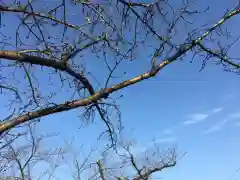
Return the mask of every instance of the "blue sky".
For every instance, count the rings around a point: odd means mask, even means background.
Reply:
[[[239,179],[240,177],[235,171],[240,167],[240,145],[239,141],[240,131],[240,115],[239,100],[240,96],[238,92],[240,86],[239,75],[225,72],[219,67],[209,63],[204,70],[199,72],[202,62],[200,58],[196,58],[193,63],[189,63],[191,56],[187,56],[183,62],[179,61],[172,64],[161,72],[154,78],[122,90],[118,95],[123,94],[123,98],[118,100],[122,114],[122,121],[125,127],[124,132],[125,139],[137,141],[133,148],[136,153],[141,152],[147,147],[151,147],[153,138],[161,146],[166,147],[170,147],[174,144],[178,145],[179,154],[187,152],[186,156],[178,163],[176,167],[156,176],[171,180],[175,179],[196,180],[208,179],[229,180],[233,178]],[[39,124],[38,129],[42,132],[61,132],[59,137],[53,141],[46,144],[53,146],[61,146],[64,140],[68,140],[74,137],[74,145],[75,150],[83,143],[86,149],[95,146],[101,147],[106,141],[96,141],[96,138],[104,127],[97,117],[94,123],[80,129],[81,121],[78,117],[80,113],[78,109],[71,111],[45,117]],[[210,4],[210,13],[200,18],[199,23],[206,22],[211,23],[219,19],[223,13],[221,11],[227,7],[233,8],[237,1],[219,1],[215,0],[211,1],[203,0],[198,4],[203,10],[206,4]],[[139,50],[137,57],[137,62],[127,63],[122,67],[129,72],[124,78],[128,78],[138,74],[147,70],[145,67],[150,65],[146,60],[150,52],[147,50]],[[105,80],[104,75],[104,71],[99,71],[92,64],[102,66],[100,61],[92,61],[87,64],[88,71],[94,71],[100,82]],[[237,25],[239,17],[235,17],[228,24],[231,31],[237,36],[238,27]],[[45,78],[41,75],[40,81],[43,94],[49,91]],[[64,179],[69,177],[67,169],[57,171],[58,176]],[[61,92],[56,100],[61,102],[68,96],[67,92]],[[3,102],[7,100],[9,96],[0,95],[0,105],[3,106]],[[6,116],[8,109],[0,108],[1,118]],[[234,56],[238,56],[238,49],[236,48],[231,51]],[[4,31],[11,36],[14,30],[6,29]],[[89,60],[93,55],[86,54]],[[9,17],[4,20],[10,21],[12,17]]]

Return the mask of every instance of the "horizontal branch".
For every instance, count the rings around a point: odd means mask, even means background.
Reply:
[[[45,19],[47,19],[63,25],[74,29],[79,29],[79,26],[71,24],[68,23],[60,20],[56,19],[49,14],[40,13],[36,12],[32,12],[28,11],[23,8],[16,8],[0,5],[0,11],[16,13],[21,13],[33,16],[38,17]]]
[[[65,64],[64,63],[54,60],[44,58],[37,56],[32,56],[17,52],[18,51],[14,51],[0,50],[0,58],[22,62],[33,64],[49,67],[51,67],[59,70],[63,70],[67,67],[63,65]]]
[[[131,7],[135,6],[147,8],[152,6],[158,3],[160,1],[157,1],[152,3],[148,3],[134,2],[124,2],[130,5],[128,6],[133,6]]]
[[[22,62],[31,64],[43,66],[52,68],[65,72],[71,76],[81,81],[84,86],[84,87],[88,89],[91,95],[95,94],[94,93],[93,87],[91,85],[88,80],[84,76],[79,73],[78,73],[73,70],[67,65],[66,65],[64,61],[59,61],[51,59],[43,58],[38,56],[30,55],[25,54],[14,51],[0,50],[0,58],[7,60],[13,60],[18,62]]]
[[[0,6],[0,12],[18,13],[22,13],[30,16],[37,17],[44,19],[46,19],[54,22],[58,24],[64,25],[66,27],[79,31],[84,35],[91,39],[91,40],[95,40],[94,38],[89,36],[89,35],[79,29],[82,27],[74,24],[71,24],[65,21],[59,20],[55,18],[50,14],[38,13],[39,12],[28,11],[24,8],[18,7],[19,8],[5,6],[1,5]]]

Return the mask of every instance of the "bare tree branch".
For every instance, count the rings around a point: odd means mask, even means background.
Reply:
[[[98,167],[101,179],[101,180],[105,180],[104,172],[104,168],[101,166],[103,166],[100,161],[101,160],[97,160],[97,162],[96,162]]]
[[[164,0],[157,0],[151,3],[131,2],[127,0],[96,2],[85,0],[73,0],[47,3],[45,11],[37,4],[41,1],[30,0],[26,2],[19,1],[5,2],[0,5],[0,25],[5,14],[14,15],[18,22],[13,32],[0,32],[0,88],[3,92],[14,93],[17,98],[9,98],[6,106],[11,114],[4,119],[0,121],[0,174],[7,169],[14,169],[21,180],[27,180],[32,177],[31,165],[53,154],[66,163],[74,174],[72,178],[79,180],[87,176],[87,180],[107,179],[130,180],[149,180],[153,174],[175,166],[177,162],[175,150],[170,150],[156,158],[155,153],[145,158],[140,154],[141,159],[126,148],[127,154],[118,154],[120,132],[122,127],[120,111],[115,101],[123,95],[115,96],[113,94],[126,88],[156,76],[166,67],[176,61],[182,60],[190,53],[198,55],[204,54],[203,66],[207,60],[213,57],[225,67],[233,68],[240,71],[240,66],[237,62],[237,58],[231,58],[227,53],[230,46],[222,48],[219,37],[219,44],[220,51],[213,51],[213,47],[205,45],[209,41],[213,41],[215,35],[229,37],[228,32],[223,30],[225,22],[240,13],[239,7],[226,13],[217,23],[204,30],[198,28],[191,30],[196,27],[193,18],[202,12],[199,7],[193,11],[189,1],[185,1],[180,4],[180,8]],[[62,151],[55,153],[46,150],[45,154],[38,153],[40,139],[33,136],[35,132],[30,127],[36,120],[49,115],[72,110],[77,108],[88,122],[95,118],[97,112],[106,127],[97,139],[101,138],[103,134],[108,133],[112,144],[104,145],[103,158],[96,162],[96,156],[91,160],[92,150],[86,157],[79,159],[75,157],[70,160],[63,155]],[[150,67],[135,74],[136,69],[132,70],[128,63],[139,63],[136,54],[146,55],[145,50],[151,53],[148,57],[143,59],[145,64],[149,63]],[[55,170],[60,164],[54,163],[48,170],[35,179],[53,179]],[[178,28],[184,28],[184,25],[193,25],[189,33],[184,38],[183,42],[178,42]],[[27,145],[15,146],[15,142],[21,141],[23,137],[27,137]],[[24,129],[29,124],[29,133],[13,133],[16,127],[17,132]],[[120,161],[115,162],[109,153],[115,152]],[[15,100],[21,96],[21,103]],[[7,20],[3,25],[8,25],[8,15]],[[73,162],[73,166],[69,165],[69,161]],[[120,123],[116,127],[115,122]]]
[[[225,16],[212,27],[201,36],[190,43],[185,44],[180,47],[175,54],[164,60],[154,68],[155,69],[145,73],[108,88],[96,93],[91,93],[92,95],[87,98],[72,101],[61,104],[55,106],[42,109],[32,112],[26,114],[15,118],[5,122],[1,122],[0,127],[0,135],[5,131],[10,129],[30,120],[52,114],[69,110],[80,107],[87,106],[93,103],[95,103],[99,100],[107,97],[112,93],[129,86],[150,78],[154,77],[160,70],[176,60],[201,42],[208,35],[227,20],[236,15],[240,13],[240,9],[236,9]],[[33,56],[23,55],[16,52],[1,51],[0,56],[2,58],[10,60],[15,60],[28,63],[37,64],[58,69],[66,72],[74,77],[81,80],[82,83],[86,85],[90,92],[94,89],[92,87],[86,78],[76,73],[62,63],[54,60],[50,60]]]
[[[215,57],[228,64],[237,69],[240,69],[240,65],[233,62],[232,62],[230,58],[225,55],[221,55],[220,53],[215,52],[212,50],[206,47],[201,43],[198,44],[198,45],[202,50]]]

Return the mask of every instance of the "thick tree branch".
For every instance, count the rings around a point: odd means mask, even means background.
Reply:
[[[39,65],[56,69],[67,73],[71,76],[79,80],[83,83],[84,87],[88,89],[91,95],[95,93],[94,92],[93,88],[87,79],[82,75],[78,73],[73,70],[62,61],[58,61],[51,59],[44,58],[37,56],[29,55],[17,52],[18,51],[14,51],[0,50],[0,58],[2,58],[8,60],[13,60],[18,62],[22,62],[32,64]]]
[[[98,168],[100,174],[101,180],[105,180],[104,171],[103,165],[101,164],[100,160],[97,160],[97,163],[96,161]]]
[[[240,13],[240,9],[236,9],[225,16],[212,27],[201,36],[197,39],[192,41],[191,43],[182,45],[179,49],[174,55],[163,61],[155,68],[149,72],[140,75],[113,86],[109,88],[106,88],[102,91],[95,93],[87,98],[82,99],[64,103],[65,104],[60,104],[55,106],[42,109],[38,110],[39,111],[30,112],[26,114],[12,119],[8,121],[0,122],[0,134],[10,129],[30,120],[48,115],[69,110],[80,107],[86,106],[92,104],[114,92],[147,79],[154,77],[160,70],[169,64],[173,62],[193,48],[208,35],[227,20],[236,15]],[[11,53],[7,51],[1,51],[1,55],[0,58],[3,58],[11,60],[16,60],[31,63],[32,60],[33,64],[37,64],[46,66],[51,67],[56,67],[61,70],[64,71],[64,70],[71,75],[76,76],[75,72],[69,69],[66,70],[66,67],[61,63],[53,60],[49,61],[45,59],[37,57],[32,58],[31,56],[23,55],[17,53],[17,52]],[[78,75],[80,79],[83,76]],[[82,79],[86,80],[85,78]]]
[[[12,119],[8,121],[1,122],[0,125],[0,134],[1,134],[5,131],[17,126],[23,123],[34,119],[37,118],[56,113],[70,110],[75,108],[87,106],[103,98],[112,93],[136,83],[152,77],[159,71],[164,67],[172,61],[166,60],[165,59],[158,67],[156,72],[155,70],[155,74],[148,72],[145,73],[129,80],[125,81],[110,88],[106,88],[102,91],[98,92],[93,95],[83,99],[71,101],[72,102],[68,102],[51,107],[46,108],[38,110],[39,111],[30,112],[26,114]]]
[[[0,50],[0,58],[22,62],[39,65],[53,68],[64,71],[66,67],[63,62],[58,61],[44,58],[37,56],[29,55],[15,51]]]
[[[8,60],[12,60],[17,61],[22,63],[23,62],[31,64],[39,65],[48,67],[52,68],[65,72],[71,76],[79,80],[89,92],[89,93],[91,96],[95,94],[94,88],[93,87],[88,80],[88,79],[81,74],[76,72],[71,68],[63,61],[58,61],[50,59],[40,57],[36,56],[32,56],[17,52],[12,51],[0,50],[0,58],[2,58]],[[97,100],[93,100],[90,104],[92,103],[96,106],[97,110],[100,115],[101,119],[103,120],[106,125],[110,135],[112,141],[113,143],[113,139],[112,135],[113,131],[103,113],[97,102],[100,99],[95,99]]]

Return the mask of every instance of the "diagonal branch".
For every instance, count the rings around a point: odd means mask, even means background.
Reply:
[[[192,41],[191,43],[182,45],[175,54],[164,60],[152,70],[149,72],[144,73],[131,79],[125,81],[115,85],[109,88],[105,88],[103,91],[97,92],[90,96],[86,98],[72,101],[46,108],[41,109],[33,112],[30,112],[26,114],[12,119],[8,121],[4,121],[0,123],[0,136],[4,132],[25,122],[41,117],[59,112],[67,111],[76,108],[90,105],[107,96],[112,93],[124,88],[142,81],[153,77],[161,71],[165,67],[176,60],[187,52],[193,48],[213,31],[227,20],[236,15],[240,13],[240,9],[235,9],[237,10],[232,11],[225,16],[207,31],[200,37]],[[0,51],[0,58],[3,58],[11,60],[16,60],[31,63],[31,60],[35,64],[44,65],[50,67],[57,68],[60,70],[65,71],[71,75],[77,76],[75,72],[67,68],[61,63],[54,60],[47,60],[42,58],[23,55],[13,52],[10,53],[5,51]],[[78,78],[83,78],[87,82],[88,82],[86,78],[78,74]]]
[[[225,56],[213,51],[213,50],[210,49],[204,46],[202,43],[198,43],[198,46],[204,51],[213,56],[218,58],[222,61],[230,65],[235,68],[240,69],[240,64],[237,64],[231,61],[231,59],[229,57]]]
[[[52,68],[65,72],[71,76],[79,80],[84,86],[88,91],[91,96],[95,94],[94,88],[93,87],[88,80],[88,79],[81,74],[76,72],[65,63],[67,62],[62,61],[58,61],[51,59],[44,58],[36,56],[32,56],[17,52],[4,50],[0,50],[0,58],[2,58],[8,60],[12,60],[17,61],[22,63],[23,62],[38,65],[44,66]],[[100,106],[96,103],[98,99],[91,102],[96,106],[98,113],[99,113],[102,120],[103,120],[107,127],[112,143],[114,140],[113,135],[113,131],[109,124],[109,123],[104,114],[101,110]]]
[[[91,96],[95,94],[93,87],[88,80],[88,79],[81,74],[76,72],[69,67],[64,61],[58,61],[51,59],[44,58],[36,56],[32,56],[17,52],[11,51],[1,50],[0,53],[0,58],[3,58],[7,60],[12,60],[17,61],[22,63],[23,62],[38,65],[44,66],[52,68],[65,72],[71,76],[79,80],[89,92],[89,93]],[[100,99],[96,99],[96,100],[94,100],[90,103],[89,104],[93,103],[96,107],[98,112],[99,113],[102,120],[103,120],[107,127],[112,143],[114,140],[113,135],[113,131],[109,124],[109,123],[101,110],[100,106],[96,103],[98,102],[96,101]],[[42,116],[37,116],[40,117]]]
[[[3,85],[0,84],[0,89],[5,89],[11,91],[15,93],[17,98],[20,100],[21,100],[20,94],[18,92],[15,88],[9,86]]]
[[[132,153],[128,150],[127,151],[130,156],[130,160],[132,165],[137,172],[138,174],[137,178],[138,176],[140,179],[144,179],[144,177],[146,176],[142,175],[141,171],[138,167],[136,163],[136,161]]]
[[[147,167],[143,167],[140,169],[137,164],[136,160],[134,156],[130,151],[128,148],[125,148],[129,155],[130,160],[131,164],[136,171],[137,171],[137,175],[133,177],[133,180],[148,180],[153,173],[163,171],[165,169],[169,169],[167,168],[173,167],[175,166],[177,161],[176,162],[176,158],[175,149],[174,151],[170,151],[170,156],[162,157],[160,161],[160,164],[152,166]]]
[[[137,83],[146,79],[153,77],[155,74],[148,72],[145,73],[140,75],[129,80],[127,80],[123,82],[113,86],[109,88],[106,88],[102,91],[98,92],[93,95],[83,99],[76,100],[53,106],[53,107],[44,108],[33,112],[30,112],[26,114],[12,119],[8,121],[4,121],[0,123],[0,135],[4,132],[23,123],[34,119],[37,118],[56,113],[66,111],[80,107],[88,106],[88,105],[92,104],[98,100],[107,96],[112,93],[129,86]],[[165,59],[158,67],[158,71],[155,71],[156,74],[159,71],[164,67],[172,61],[166,60]]]
[[[173,167],[176,165],[176,162],[171,162],[173,163],[166,164],[160,167],[156,167],[148,168],[146,172],[142,174],[140,175],[142,176],[137,176],[132,179],[134,180],[147,180],[151,174],[154,174],[152,173],[163,171],[163,170],[168,168]]]
[[[133,7],[132,5],[133,5],[137,6],[138,5],[136,4],[141,5],[137,3],[130,3],[123,0],[119,0],[121,3],[129,7],[130,9],[133,13],[142,23],[146,25],[146,27],[150,30],[153,35],[157,36],[157,38],[165,43],[166,43],[172,47],[174,47],[174,45],[169,42],[168,39],[165,38],[161,36],[149,25],[147,21],[146,21],[142,18],[141,17]],[[143,5],[142,6],[143,8]]]
[[[101,180],[105,180],[104,171],[103,165],[101,164],[100,160],[98,160],[96,161],[98,168],[100,174]]]

